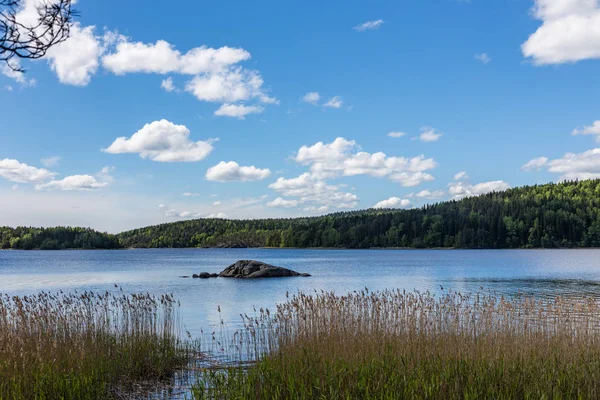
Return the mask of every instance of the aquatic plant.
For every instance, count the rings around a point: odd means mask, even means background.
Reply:
[[[311,295],[298,293],[279,306],[274,314],[262,309],[255,317],[243,316],[245,325],[233,337],[224,352],[238,361],[231,366],[205,369],[193,390],[196,399],[430,399],[600,398],[600,303],[594,298],[566,298],[538,299],[522,296],[507,298],[489,292],[469,295],[451,292],[438,297],[429,293],[394,291],[371,292],[366,289],[343,296],[318,291]]]
[[[55,294],[43,292],[32,296],[0,296],[0,399],[101,399],[121,396],[139,388],[141,382],[156,382],[171,377],[175,371],[185,365],[189,351],[180,340],[179,323],[176,300],[170,295],[156,297],[149,294],[97,293],[89,292],[65,294],[61,292]]]

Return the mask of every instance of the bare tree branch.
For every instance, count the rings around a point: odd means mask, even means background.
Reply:
[[[38,59],[46,55],[49,48],[69,38],[71,24],[76,13],[71,7],[72,0],[40,0],[37,6],[37,18],[33,21],[20,21],[17,17],[23,6],[23,0],[0,0],[0,62],[4,62],[14,71],[22,71],[19,62],[11,62],[12,58],[23,59]]]

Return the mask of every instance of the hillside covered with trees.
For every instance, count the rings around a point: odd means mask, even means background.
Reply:
[[[309,218],[240,220],[202,219],[183,221],[147,227],[112,235],[88,229],[63,227],[51,228],[0,228],[0,249],[58,249],[75,248],[90,249],[183,247],[301,247],[367,248],[388,247],[437,248],[442,247],[465,248],[555,248],[600,247],[600,179],[523,187],[425,206],[419,209],[403,210],[370,210],[339,213]]]
[[[48,250],[75,249],[113,249],[121,247],[117,236],[99,232],[86,228],[59,227],[49,228],[40,228],[20,227],[16,228],[0,227],[0,249],[18,249],[29,250],[33,249]]]
[[[524,187],[425,206],[419,209],[403,210],[372,210],[331,214],[322,217],[285,219],[239,220],[203,219],[177,222],[128,231],[118,235],[124,247],[329,247],[350,248],[395,247],[431,248],[442,247],[467,248],[539,248],[600,247],[600,180],[586,180]]]

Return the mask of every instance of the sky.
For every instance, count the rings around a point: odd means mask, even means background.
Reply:
[[[75,5],[79,13],[69,39],[51,49],[43,59],[20,61],[26,73],[15,73],[3,63],[0,67],[0,225],[52,226],[73,225],[114,232],[166,222],[196,218],[248,218],[309,216],[374,207],[406,208],[518,186],[574,179],[600,178],[600,29],[600,2],[596,0],[532,0],[274,1],[180,2],[141,7],[137,2],[79,0]],[[31,22],[37,0],[25,0],[18,18]]]

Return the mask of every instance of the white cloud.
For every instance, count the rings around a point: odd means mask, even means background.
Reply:
[[[256,99],[265,104],[277,104],[278,100],[269,96],[262,87],[264,82],[259,72],[243,68],[238,64],[251,58],[250,53],[243,49],[224,46],[217,49],[204,46],[194,48],[185,53],[181,53],[171,44],[161,39],[153,43],[135,42],[124,36],[113,32],[107,32],[102,38],[94,35],[95,26],[82,27],[77,23],[72,27],[71,38],[49,50],[47,57],[52,69],[56,72],[61,82],[78,86],[86,86],[101,64],[108,71],[118,75],[124,75],[130,73],[181,74],[194,76],[185,84],[185,90],[196,96],[199,100],[213,102],[232,102]],[[178,91],[169,77],[161,82],[161,87],[167,91]]]
[[[586,126],[574,129],[572,133],[574,135],[596,135],[596,139],[599,143],[600,141],[600,120],[596,120],[598,121],[594,121],[592,125],[588,126]]]
[[[421,129],[421,133],[418,137],[421,141],[426,142],[433,142],[437,141],[441,138],[443,134],[436,129],[434,128],[428,127],[424,127],[422,128]]]
[[[222,205],[222,202],[220,201],[216,201],[212,203],[212,206],[218,206]]]
[[[49,49],[45,57],[61,83],[77,86],[85,86],[89,84],[92,75],[97,72],[99,65],[99,58],[105,50],[104,46],[101,42],[101,38],[95,37],[95,26],[82,27],[79,23],[75,23],[71,28],[69,38],[65,41],[54,46]]]
[[[535,65],[558,64],[583,60],[600,58],[600,7],[597,0],[536,0],[531,14],[536,18],[542,21],[542,25],[523,43],[521,47],[524,56],[532,59]]]
[[[148,158],[153,161],[164,162],[193,162],[202,160],[208,156],[213,148],[210,141],[202,141],[194,142],[189,139],[190,133],[189,129],[183,125],[176,125],[169,121],[163,119],[145,125],[140,130],[133,134],[130,138],[122,137],[117,138],[108,148],[103,150],[108,153],[116,154],[129,153],[138,153],[143,158]]]
[[[13,182],[24,183],[39,183],[54,178],[56,174],[45,169],[33,167],[13,159],[4,159],[0,161],[0,177],[1,177]]]
[[[50,156],[52,157],[43,158],[39,161],[46,167],[52,167],[57,166],[62,158],[63,157],[57,156]]]
[[[195,218],[201,218],[201,214],[188,211],[179,211],[173,208],[169,208],[163,204],[159,204],[158,207],[161,212],[167,217],[172,218],[188,219]]]
[[[496,191],[500,191],[508,189],[511,187],[509,184],[501,180],[493,181],[484,182],[474,185],[467,182],[453,182],[449,184],[449,194],[453,196],[456,199],[460,199],[465,197],[474,196],[480,195]]]
[[[303,96],[302,99],[303,101],[308,103],[310,104],[317,105],[319,100],[320,100],[320,96],[318,92],[309,92]]]
[[[419,192],[414,196],[421,198],[430,199],[430,200],[437,199],[444,197],[446,194],[445,192],[441,190],[437,190],[432,192],[428,190],[424,190]]]
[[[386,135],[389,137],[394,138],[398,138],[406,136],[406,133],[404,132],[390,132]]]
[[[469,178],[469,177],[466,171],[460,171],[454,175],[454,180],[457,181],[464,180],[468,180]]]
[[[287,197],[298,197],[298,204],[316,204],[316,207],[338,208],[338,209],[355,207],[358,202],[358,198],[355,194],[341,191],[343,185],[331,185],[317,178],[309,173],[305,173],[295,178],[286,179],[282,177],[278,178],[277,181],[269,185],[270,188]]]
[[[326,107],[338,109],[342,107],[343,103],[343,101],[341,97],[339,96],[334,96],[324,104],[324,107]]]
[[[309,166],[313,175],[322,179],[340,176],[369,175],[375,177],[385,177],[401,183],[405,186],[414,186],[424,181],[433,180],[433,176],[424,172],[436,168],[437,164],[432,158],[426,159],[423,154],[409,159],[402,157],[389,157],[383,152],[374,153],[360,152],[354,152],[358,147],[355,141],[350,141],[338,136],[332,143],[326,144],[319,142],[311,146],[302,146],[294,159],[298,163]]]
[[[561,174],[560,180],[591,179],[600,178],[600,148],[596,148],[580,153],[567,153],[561,158],[549,161],[547,165],[548,172]]]
[[[544,166],[546,165],[548,161],[548,157],[539,157],[533,159],[529,161],[520,168],[524,171],[528,171],[539,170]]]
[[[14,80],[18,83],[23,87],[28,87],[35,86],[36,82],[35,79],[26,80],[26,74],[19,70],[21,67],[20,60],[12,58],[13,59],[0,63],[0,74]],[[5,86],[6,91],[13,91],[13,87],[9,85]]]
[[[392,174],[390,177],[391,180],[399,183],[405,187],[412,187],[417,186],[425,182],[434,180],[435,179],[431,174],[422,172],[402,172],[400,173]]]
[[[100,182],[90,175],[75,175],[66,177],[61,180],[53,180],[47,183],[36,185],[36,190],[52,190],[75,191],[89,191],[99,189],[108,186],[108,182]]]
[[[176,73],[192,75],[221,72],[234,65],[251,58],[250,53],[240,48],[223,47],[216,49],[205,46],[194,48],[183,54],[175,49],[173,45],[163,40],[148,44],[140,42],[132,42],[126,36],[119,36],[115,51],[104,56],[102,60],[103,66],[108,70],[118,75],[123,75],[129,73],[154,73],[159,74]]]
[[[282,198],[282,197],[278,197],[272,201],[267,203],[268,208],[269,207],[282,208],[290,208],[297,207],[299,203],[298,200],[288,200]]]
[[[410,200],[406,199],[402,199],[397,197],[390,197],[390,198],[379,202],[372,207],[373,208],[405,208],[410,207],[411,203]]]
[[[354,27],[353,29],[357,31],[362,32],[369,30],[373,30],[377,29],[383,25],[385,20],[381,19],[377,19],[379,20],[374,20],[365,22]]]
[[[181,194],[183,195],[181,196],[188,197],[196,197],[202,195],[199,193],[185,192]]]
[[[169,77],[161,81],[161,89],[162,87],[165,91],[170,92],[176,91],[177,89],[174,84],[173,81],[172,77]]]
[[[241,166],[237,163],[233,161],[227,162],[222,162],[208,169],[206,175],[207,180],[223,182],[238,181],[245,182],[262,180],[268,177],[272,172],[268,169],[260,169],[253,166]]]
[[[224,116],[233,117],[241,119],[244,119],[246,115],[251,114],[262,113],[264,110],[264,108],[257,106],[250,106],[231,104],[226,103],[222,105],[219,109],[214,112],[214,115],[219,116]]]
[[[221,72],[208,74],[197,75],[186,84],[185,90],[193,94],[197,98],[202,101],[213,102],[227,102],[229,103],[253,99],[257,99],[264,103],[269,104],[277,103],[277,100],[266,95],[262,88],[264,81],[258,72],[248,70],[238,67]]]
[[[213,213],[207,216],[206,218],[217,219],[227,219],[228,217],[228,215],[222,212],[218,212],[220,213]]]
[[[487,53],[476,53],[474,56],[475,59],[483,63],[484,64],[488,64],[492,60]]]

